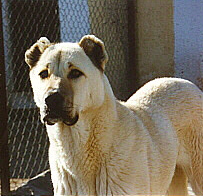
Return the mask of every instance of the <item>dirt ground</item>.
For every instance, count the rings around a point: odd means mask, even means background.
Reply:
[[[15,190],[16,188],[21,187],[21,186],[29,181],[29,179],[10,179],[10,187],[11,191]]]
[[[13,191],[27,183],[29,180],[30,179],[10,179],[10,187],[11,191]],[[190,186],[188,186],[188,190],[189,196],[195,196],[195,195],[192,190]],[[0,187],[0,196],[1,194],[1,185]]]
[[[18,187],[22,187],[21,186],[29,181],[29,179],[10,179],[10,190],[12,191],[18,188]],[[1,182],[0,184],[0,196],[1,194]]]

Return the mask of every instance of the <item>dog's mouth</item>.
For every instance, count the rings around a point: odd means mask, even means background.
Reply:
[[[54,125],[55,123],[62,122],[67,125],[70,126],[72,126],[76,124],[79,118],[79,116],[80,115],[76,114],[73,116],[69,113],[65,111],[60,111],[54,110],[56,111],[52,111],[48,109],[47,109],[45,113],[45,115],[43,119],[44,123],[46,123],[48,125]]]

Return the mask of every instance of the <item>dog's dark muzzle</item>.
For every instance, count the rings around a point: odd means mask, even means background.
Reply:
[[[50,95],[45,99],[45,103],[47,107],[50,111],[59,111],[63,109],[64,99],[62,95],[60,93],[56,92],[57,93],[54,93]]]
[[[73,118],[71,114],[72,108],[67,111],[64,106],[65,99],[64,98],[59,92],[57,92],[48,96],[45,100],[46,107],[45,116],[43,120],[49,125],[53,125],[58,122],[61,121],[65,123],[66,125],[70,126],[75,124],[78,120],[78,115],[75,115]]]

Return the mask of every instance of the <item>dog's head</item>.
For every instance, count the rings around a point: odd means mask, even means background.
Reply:
[[[32,47],[25,52],[25,60],[30,68],[30,78],[34,94],[34,98],[37,105],[40,109],[41,117],[42,121],[47,123],[48,125],[52,125],[58,122],[63,122],[70,126],[75,124],[78,120],[81,112],[84,112],[89,109],[93,109],[101,106],[104,100],[104,91],[103,74],[105,67],[105,65],[108,59],[103,42],[94,36],[92,35],[87,35],[82,38],[79,43],[65,43],[51,44],[47,38],[43,37],[38,40]]]

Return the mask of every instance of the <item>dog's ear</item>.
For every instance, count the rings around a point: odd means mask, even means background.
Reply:
[[[30,47],[31,48],[27,50],[25,54],[25,61],[29,66],[31,68],[35,66],[39,59],[41,55],[45,50],[46,48],[50,46],[50,41],[45,37],[41,37],[35,44]]]
[[[105,67],[105,63],[106,64],[108,60],[108,56],[106,51],[105,48],[104,43],[99,39],[93,35],[87,35],[83,37],[82,38],[79,43],[80,47],[82,47],[84,50],[86,54],[97,68],[102,71],[104,71]]]

